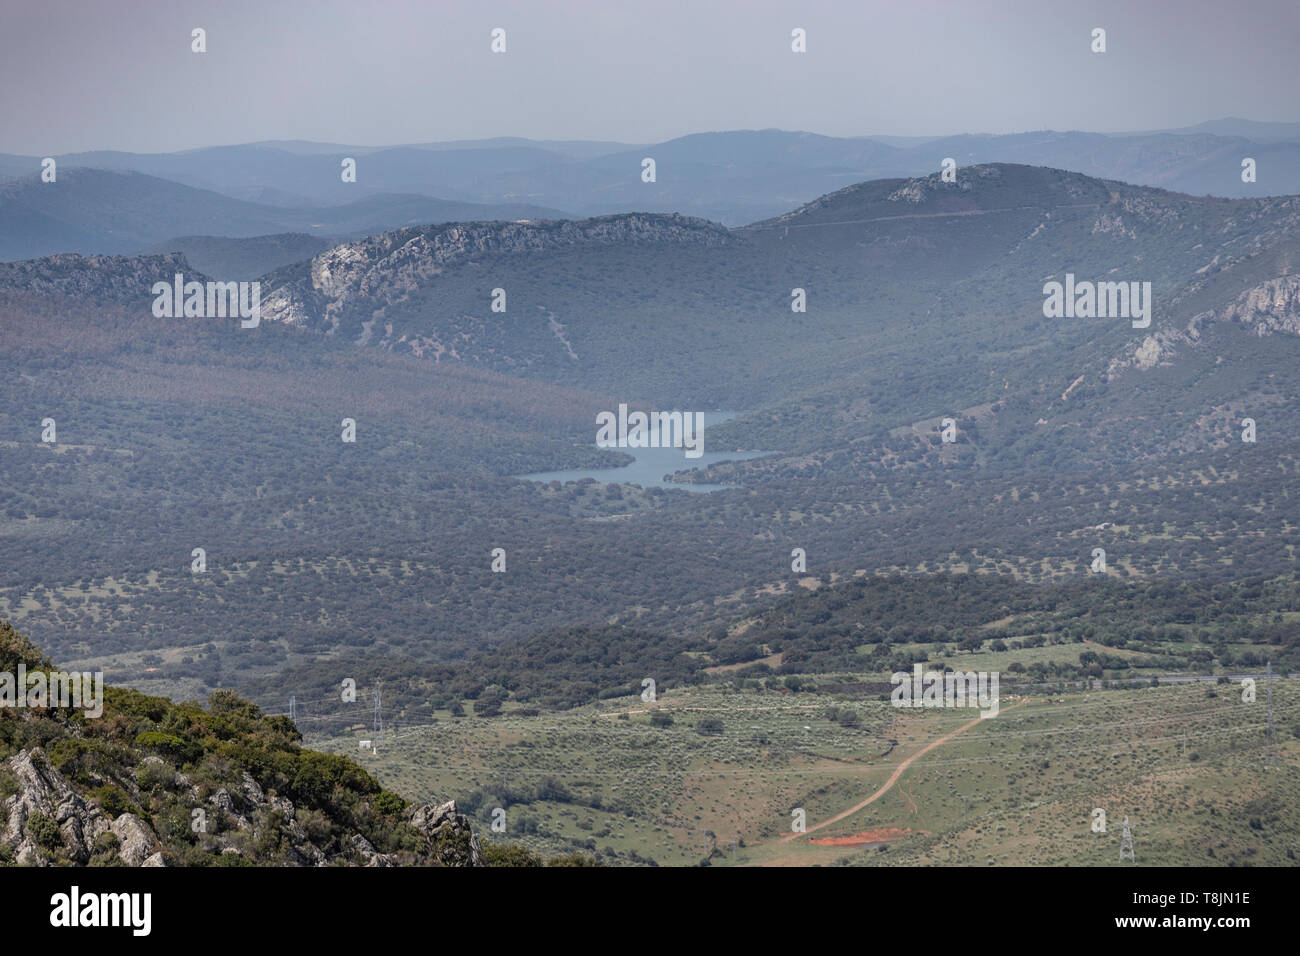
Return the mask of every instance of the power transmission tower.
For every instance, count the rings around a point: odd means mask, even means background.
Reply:
[[[374,699],[374,728],[372,746],[372,752],[377,754],[380,739],[382,732],[382,722],[380,682],[377,678],[376,683]]]
[[[1266,678],[1268,713],[1267,738],[1267,750],[1266,761],[1270,764],[1276,764],[1277,756],[1274,726],[1272,683],[1271,676],[1271,660],[1266,663]]]
[[[1135,862],[1135,858],[1129,819],[1125,817],[1123,823],[1123,828],[1119,860],[1123,861],[1127,852],[1129,860]]]
[[[295,695],[291,695],[289,699],[289,714],[291,722],[296,722],[296,699]]]

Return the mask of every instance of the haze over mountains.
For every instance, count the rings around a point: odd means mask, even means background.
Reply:
[[[9,442],[0,598],[40,625],[45,644],[65,655],[93,632],[98,647],[129,654],[199,642],[218,625],[280,649],[260,666],[368,640],[388,655],[433,660],[567,626],[633,622],[683,637],[727,622],[732,601],[760,606],[780,592],[791,546],[812,548],[820,572],[1007,570],[1032,580],[1065,576],[1101,540],[1126,575],[1280,573],[1299,542],[1285,510],[1298,492],[1295,441],[1284,424],[1300,412],[1300,291],[1292,271],[1300,252],[1300,198],[1200,199],[1059,170],[994,163],[919,178],[862,182],[743,229],[678,215],[643,213],[574,220],[423,225],[348,241],[262,275],[262,324],[246,331],[233,319],[154,317],[152,285],[178,272],[205,279],[181,254],[91,259],[67,255],[0,266],[7,370],[0,439]],[[591,448],[595,414],[621,401],[653,407],[743,410],[742,417],[708,431],[708,448],[765,448],[770,454],[689,477],[744,485],[744,491],[701,496],[534,485],[508,476],[620,459]],[[1151,326],[1136,330],[1128,317],[1047,318],[1043,285],[1069,273],[1083,280],[1152,283]],[[201,539],[226,582],[215,590],[159,557]],[[30,429],[49,415],[74,451],[51,470]],[[518,554],[510,576],[484,575],[480,558],[505,534]],[[366,455],[350,456],[336,429],[345,415],[358,419]],[[435,635],[414,641],[436,592]],[[1243,416],[1258,421],[1259,443],[1239,441]],[[936,441],[942,418],[957,422],[957,442]],[[807,312],[791,312],[793,289],[805,290]],[[492,310],[493,289],[506,290],[506,312]]]
[[[368,870],[393,866],[902,867],[1018,868],[956,893],[996,914],[1016,895],[1018,929],[1261,928],[1269,919],[1258,867],[1294,867],[1300,851],[1300,232],[1300,115],[1294,106],[1300,6],[1295,0],[930,3],[353,3],[110,4],[49,0],[5,9],[0,136],[0,868],[25,867],[6,900],[52,929],[140,921],[184,946],[209,922],[190,903],[216,895],[269,941],[364,935],[376,877],[387,909],[429,910],[428,871],[392,879]],[[282,879],[281,867],[322,867],[348,908],[317,919],[307,881]],[[1177,895],[1138,869],[1218,870]],[[913,908],[925,891],[893,878],[883,910]]]
[[[457,220],[581,217],[634,211],[677,212],[734,226],[769,218],[844,186],[866,180],[927,175],[949,156],[961,166],[994,162],[1044,166],[1196,195],[1251,197],[1300,193],[1300,136],[1296,125],[1224,119],[1181,130],[1118,134],[1044,131],[1007,135],[961,135],[929,139],[885,137],[840,138],[777,130],[701,133],[650,145],[584,141],[536,141],[508,138],[378,148],[290,141],[207,148],[159,155],[104,151],[57,156],[60,189],[41,189],[39,156],[0,155],[0,175],[13,181],[0,188],[0,258],[13,260],[60,252],[121,253],[138,251],[185,236],[244,237],[290,232],[332,237],[356,236],[416,224]],[[342,182],[339,163],[346,156],[359,161],[356,183]],[[1241,162],[1246,156],[1257,160],[1258,181],[1242,183]],[[657,160],[656,182],[641,182],[641,161],[647,155]]]
[[[56,183],[42,183],[38,175],[0,185],[0,219],[6,226],[0,237],[0,258],[13,260],[63,252],[120,253],[137,251],[176,236],[248,237],[293,232],[335,237],[365,234],[400,224],[466,218],[516,218],[559,214],[554,210],[522,203],[485,205],[390,193],[372,195],[350,202],[327,206],[305,204],[287,207],[250,202],[140,173],[76,167],[59,169]]]
[[[415,358],[651,401],[714,408],[783,409],[762,432],[761,446],[809,450],[831,438],[860,443],[863,427],[895,427],[988,402],[1017,411],[982,424],[987,441],[999,427],[1021,456],[1036,446],[1051,459],[1068,447],[1095,461],[1124,460],[1140,447],[1155,455],[1165,442],[1208,448],[1222,440],[1192,419],[1169,418],[1123,438],[1118,455],[1107,421],[1166,368],[1208,365],[1198,375],[1201,395],[1242,387],[1239,368],[1226,378],[1204,341],[1224,322],[1249,334],[1225,339],[1244,349],[1263,338],[1295,336],[1297,292],[1290,265],[1300,253],[1300,209],[1295,198],[1227,199],[1197,198],[1051,169],[997,163],[961,169],[955,184],[934,173],[919,179],[870,181],[836,191],[778,217],[738,229],[678,215],[629,214],[583,219],[426,225],[335,243],[308,236],[186,241],[202,256],[152,267],[148,258],[77,264],[75,257],[0,268],[0,285],[57,288],[57,276],[77,292],[139,309],[153,280],[177,270],[261,280],[262,320],[324,333],[332,338]],[[1084,279],[1151,282],[1152,325],[1138,332],[1124,319],[1044,317],[1043,284],[1069,273]],[[1075,419],[1065,441],[1033,424],[1062,413]],[[684,301],[707,311],[708,320],[680,321]],[[809,311],[791,314],[790,292],[804,289]],[[490,309],[496,287],[509,294],[506,312]],[[980,450],[986,466],[1000,455],[996,442]],[[872,395],[869,415],[853,410],[863,392]],[[901,373],[914,383],[901,393],[889,383]]]
[[[38,638],[62,666],[103,670],[110,681],[184,700],[235,686],[286,728],[285,705],[323,750],[356,755],[359,709],[334,707],[341,674],[383,689],[384,725],[402,733],[364,758],[383,783],[431,804],[454,796],[486,823],[498,805],[539,849],[596,853],[609,862],[715,860],[715,821],[684,767],[701,756],[723,772],[737,760],[765,769],[760,782],[724,797],[773,851],[791,798],[826,818],[864,798],[825,753],[850,755],[864,774],[898,745],[882,695],[889,673],[921,665],[1001,668],[1007,701],[1067,682],[1143,678],[1147,688],[1115,691],[1117,708],[1144,701],[1165,721],[1170,699],[1204,708],[1208,693],[1175,683],[1270,661],[1278,673],[1300,666],[1300,607],[1293,563],[1300,544],[1300,443],[1290,427],[1300,409],[1300,197],[1202,198],[1058,169],[993,162],[915,177],[858,181],[739,228],[678,212],[423,223],[346,238],[298,232],[240,238],[190,234],[133,255],[60,254],[0,264],[0,617]],[[619,407],[739,412],[704,436],[708,452],[761,448],[766,454],[675,476],[732,488],[698,495],[617,480],[524,481],[519,474],[620,465],[626,454],[592,447],[597,414]],[[164,201],[199,194],[211,215],[304,214],[130,173],[61,169],[58,184],[9,184],[26,195],[102,181],[138,185],[134,205],[67,207],[63,224],[83,231],[191,225]],[[262,313],[254,329],[229,316],[156,317],[153,286],[180,273],[189,281],[257,279]],[[1126,314],[1050,316],[1043,307],[1049,282],[1149,284],[1149,326]],[[1252,753],[1240,718],[1223,703],[1194,785],[1220,787]],[[1132,771],[1111,761],[1105,776],[1050,781],[1082,801],[1098,784],[1124,788]],[[1038,740],[1013,733],[997,753],[1013,768],[1041,758]],[[311,211],[362,218],[388,195]],[[623,771],[649,754],[657,761],[649,791]],[[634,839],[640,827],[669,827],[681,845]],[[176,761],[201,751],[147,729]],[[1036,843],[1039,860],[1073,860],[1055,839]],[[639,693],[648,674],[663,695],[647,717]],[[941,806],[928,817],[964,829],[963,808]],[[55,760],[71,774],[79,750],[60,742]],[[1008,779],[1002,802],[1019,808],[1025,786]],[[1285,860],[1285,834],[1253,859]],[[1108,726],[1085,746],[1115,752]],[[917,801],[947,801],[942,790],[917,788]],[[148,704],[170,734],[180,718]],[[225,851],[208,840],[184,859]],[[1069,831],[1068,807],[1049,832]]]

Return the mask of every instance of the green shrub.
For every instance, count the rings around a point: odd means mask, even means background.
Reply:
[[[147,731],[139,734],[135,741],[137,746],[165,757],[181,765],[191,764],[199,760],[203,754],[203,747],[197,742],[188,738],[157,731]]]
[[[237,853],[220,853],[213,856],[210,865],[216,867],[243,867],[255,865]]]
[[[70,737],[56,741],[48,751],[49,762],[65,775],[72,775],[76,773],[80,759],[89,749],[80,738]]]
[[[389,791],[381,791],[374,799],[374,808],[378,813],[386,815],[398,815],[407,807],[407,800]]]
[[[105,784],[92,791],[91,795],[98,803],[102,811],[111,818],[115,818],[131,809],[130,801],[124,791],[117,787],[110,784]]]
[[[17,778],[7,766],[0,764],[0,804],[18,792],[19,788]]]
[[[188,808],[181,806],[174,806],[165,813],[155,818],[154,823],[155,831],[166,844],[191,844],[197,840],[197,836],[192,827],[192,819]]]
[[[63,848],[63,835],[57,823],[45,814],[38,812],[34,812],[27,818],[25,830],[27,834],[35,844],[47,850],[54,851]]]
[[[489,844],[483,848],[483,854],[489,866],[506,867],[539,867],[543,865],[541,858],[522,845],[514,844]]]
[[[165,764],[157,763],[151,761],[142,765],[138,771],[136,777],[137,783],[143,790],[150,791],[169,788],[175,783],[175,772]]]
[[[597,859],[577,853],[554,857],[548,860],[546,865],[550,867],[597,867],[604,866]]]
[[[360,794],[380,793],[381,789],[377,781],[361,767],[347,758],[336,755],[302,750],[294,761],[295,768],[290,787],[297,798],[320,804],[330,798],[336,786]]]

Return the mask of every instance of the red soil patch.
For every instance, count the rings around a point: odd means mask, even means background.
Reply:
[[[842,837],[826,837],[811,839],[809,843],[826,846],[858,846],[886,842],[898,839],[916,832],[908,828],[884,828],[865,831]]]

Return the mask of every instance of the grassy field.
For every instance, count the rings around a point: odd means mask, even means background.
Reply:
[[[359,757],[388,787],[416,800],[455,798],[477,815],[483,839],[519,842],[550,852],[583,848],[610,864],[709,865],[1117,865],[1124,817],[1131,822],[1137,865],[1293,865],[1300,846],[1300,684],[1280,678],[1273,683],[1279,762],[1268,767],[1263,760],[1267,709],[1262,685],[1256,703],[1244,703],[1239,685],[1195,684],[1003,698],[998,716],[981,721],[973,710],[895,710],[886,701],[817,692],[781,693],[716,685],[668,692],[651,704],[629,697],[558,713],[504,714],[489,720],[439,714],[435,723],[386,729],[378,753]],[[374,736],[366,723],[351,736],[310,739],[312,746],[358,755],[358,740]],[[828,720],[831,709],[856,712],[857,727]],[[792,833],[792,810],[803,809],[808,833]],[[504,832],[494,833],[489,825],[496,806],[505,809]],[[1094,831],[1094,810],[1105,810],[1105,832]],[[702,733],[701,721],[721,721],[721,733]],[[672,716],[669,727],[651,724],[654,713]]]

